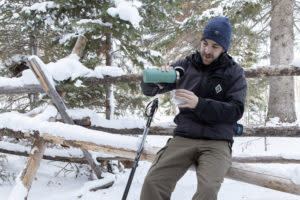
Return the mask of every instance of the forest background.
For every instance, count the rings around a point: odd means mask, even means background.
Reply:
[[[245,1],[233,0],[222,1],[218,0],[210,1],[203,0],[187,1],[129,1],[138,11],[135,17],[131,15],[131,20],[109,13],[109,8],[119,4],[119,8],[127,1],[84,1],[78,0],[64,1],[60,0],[56,1],[7,1],[1,0],[0,58],[4,67],[1,67],[1,76],[11,77],[18,76],[23,69],[16,69],[16,63],[20,63],[20,57],[28,55],[38,55],[45,63],[54,62],[70,54],[78,36],[83,34],[89,41],[80,62],[92,69],[98,66],[118,66],[128,73],[141,73],[145,67],[160,66],[167,65],[194,52],[199,48],[201,32],[206,22],[212,17],[221,15],[229,17],[233,26],[233,35],[229,53],[243,68],[269,64],[270,50],[270,23],[272,11],[272,1],[264,0]],[[142,117],[145,104],[149,99],[141,94],[139,83],[126,83],[113,85],[99,85],[92,90],[86,90],[82,87],[74,87],[75,80],[65,80],[61,83],[69,90],[64,97],[68,108],[79,107],[83,105],[105,115],[108,120],[131,114]],[[263,78],[248,79],[247,106],[243,121],[246,125],[263,125],[267,114],[268,104],[268,78]],[[15,110],[24,112],[45,102],[42,96],[22,95],[1,96],[1,104],[0,111],[5,112]],[[170,93],[162,97],[161,106],[162,113],[168,116],[176,114],[176,108],[170,101]],[[294,31],[299,33],[299,2],[293,2]],[[299,37],[293,37],[296,53],[299,52]],[[109,100],[110,96],[115,101],[114,105]]]

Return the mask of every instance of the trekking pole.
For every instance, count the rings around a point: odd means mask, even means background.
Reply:
[[[155,112],[157,110],[158,106],[158,98],[155,98],[154,100],[147,105],[145,113],[148,118],[146,126],[143,133],[142,140],[137,151],[137,154],[135,158],[133,167],[132,167],[128,181],[124,192],[122,198],[122,200],[126,200],[128,194],[133,178],[135,172],[138,165],[139,160],[143,149],[147,134],[148,134],[150,125]],[[149,105],[152,103],[151,109],[149,114],[147,113]]]

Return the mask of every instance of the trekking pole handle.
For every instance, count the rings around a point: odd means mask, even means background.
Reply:
[[[153,116],[158,106],[158,98],[155,98],[152,103],[151,110],[150,109],[150,114],[146,116],[148,116],[148,120],[146,126],[146,127],[150,127],[150,126],[152,119]]]
[[[155,98],[153,101],[151,108],[150,115],[153,115],[158,106],[158,98]]]

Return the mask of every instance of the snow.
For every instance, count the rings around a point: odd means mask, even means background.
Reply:
[[[110,113],[111,111],[110,116],[110,120],[114,119],[115,108],[116,106],[116,101],[114,95],[114,88],[115,88],[113,84],[110,86],[110,94],[109,99]]]
[[[54,79],[58,81],[62,81],[71,78],[71,80],[75,80],[76,78],[84,76],[88,74],[93,73],[93,71],[84,66],[79,60],[79,58],[76,54],[72,54],[68,56],[62,59],[61,59],[54,63],[52,62],[48,64],[47,65],[47,69]]]
[[[39,84],[38,80],[36,79],[34,75],[31,71],[32,70],[25,70],[22,72],[22,76],[19,78],[12,78],[0,77],[0,86],[7,87],[21,87],[25,85],[29,85],[32,84],[36,85]]]
[[[133,3],[125,0],[114,0],[116,7],[112,7],[107,10],[108,14],[114,17],[118,15],[122,20],[128,21],[136,28],[140,27],[139,26],[139,24],[142,19],[142,17],[140,16],[138,11],[136,7],[135,8],[136,2],[134,6]]]
[[[47,1],[40,3],[36,3],[29,7],[24,7],[22,10],[22,12],[26,12],[26,13],[30,14],[30,11],[34,11],[35,10],[39,12],[47,12],[47,8],[59,8],[59,4],[58,6],[55,2],[51,1]]]
[[[56,84],[54,81],[62,81],[70,79],[74,80],[81,77],[93,77],[102,78],[105,76],[109,76],[114,77],[121,76],[127,74],[121,68],[113,66],[97,66],[93,71],[85,66],[79,61],[79,57],[75,54],[70,54],[70,55],[55,62],[51,62],[45,65],[37,56],[30,56],[29,59],[36,59],[42,68],[44,72],[53,86]],[[22,76],[18,78],[12,78],[0,77],[0,87],[21,87],[25,85],[29,85],[31,84],[35,85],[39,84],[39,83],[35,76],[30,69],[22,71]]]
[[[18,177],[16,178],[16,182],[14,187],[11,192],[8,198],[8,200],[18,200],[25,199],[25,198],[27,195],[27,190],[24,186],[21,181],[21,178],[20,178],[22,174],[22,172],[20,172]]]
[[[104,75],[113,77],[121,76],[126,74],[122,69],[118,67],[108,66],[97,66],[94,71],[93,77],[94,76],[98,78],[103,78]]]
[[[115,176],[111,174],[107,173],[105,175],[104,173],[104,177],[103,179],[91,181],[84,183],[84,185],[80,190],[76,196],[80,197],[85,196],[89,193],[91,189],[96,188],[98,186],[104,185],[115,181]]]
[[[74,86],[79,87],[85,87],[85,86],[81,84],[84,83],[80,80],[77,80],[74,84]]]
[[[275,118],[270,118],[269,121],[266,122],[266,126],[270,127],[274,127],[289,126],[294,126],[298,124],[298,122],[297,121],[292,123],[284,123],[280,121],[279,117],[273,117]]]
[[[147,120],[142,120],[136,119],[132,117],[125,117],[120,119],[116,119],[108,120],[104,118],[95,112],[89,109],[85,108],[86,109],[77,108],[75,109],[70,109],[67,111],[68,113],[72,118],[77,120],[89,117],[91,122],[91,126],[97,126],[116,129],[126,129],[139,128],[141,129],[145,127],[146,121]],[[166,128],[171,127],[175,125],[176,124],[172,121],[163,122],[160,118],[160,122],[157,122],[153,121],[151,125],[152,126],[158,126]]]
[[[292,64],[294,66],[300,67],[300,55],[298,55],[296,56],[295,57],[293,61]]]
[[[90,23],[97,24],[109,27],[112,27],[112,24],[107,22],[105,23],[100,19],[95,20],[91,19],[82,19],[78,21],[77,24],[83,24]]]
[[[155,57],[163,56],[162,55],[160,52],[152,50],[150,50],[150,54]]]

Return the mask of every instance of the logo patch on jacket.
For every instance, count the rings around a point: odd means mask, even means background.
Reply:
[[[215,88],[215,90],[217,94],[221,92],[223,90],[220,84],[218,84]]]

